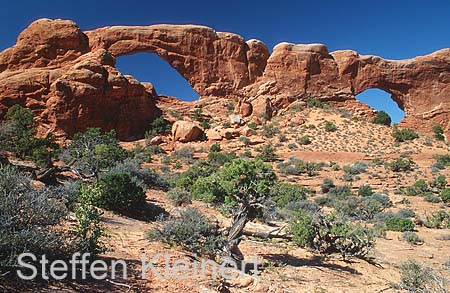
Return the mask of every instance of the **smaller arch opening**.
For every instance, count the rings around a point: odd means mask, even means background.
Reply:
[[[391,97],[391,94],[379,89],[368,89],[355,96],[358,101],[368,105],[372,108],[378,111],[382,110],[389,114],[391,118],[393,124],[400,122],[405,116],[405,113]]]
[[[173,96],[183,101],[195,101],[199,99],[199,95],[191,86],[185,78],[168,63],[156,54],[154,53],[138,53],[136,54],[120,56],[116,58],[116,66],[122,73],[131,75],[141,82],[151,82],[159,95]]]

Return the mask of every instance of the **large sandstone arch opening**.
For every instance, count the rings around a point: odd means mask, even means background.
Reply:
[[[398,123],[405,117],[405,113],[399,106],[392,98],[390,93],[387,92],[380,89],[374,88],[370,88],[360,93],[355,97],[358,101],[368,105],[372,108],[378,111],[383,110],[389,114],[392,120],[392,123]]]
[[[201,96],[194,90],[186,79],[174,68],[170,64],[155,53],[137,53],[129,55],[124,55],[116,57],[116,68],[124,74],[131,75],[141,82],[148,82],[152,83],[158,95],[162,95],[175,97],[183,101],[197,101]]]

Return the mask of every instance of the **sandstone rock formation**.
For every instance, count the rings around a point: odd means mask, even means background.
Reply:
[[[189,121],[176,121],[172,126],[172,136],[174,141],[187,142],[195,141],[196,140],[200,138],[203,134],[203,130],[194,123]]]
[[[294,101],[311,97],[349,105],[357,112],[365,110],[355,103],[355,95],[369,88],[379,88],[391,94],[393,99],[407,113],[400,125],[430,133],[433,124],[440,123],[450,136],[450,49],[444,49],[428,55],[406,60],[393,61],[374,56],[364,56],[349,50],[329,52],[325,45],[317,44],[306,45],[285,43],[278,44],[270,55],[268,48],[259,40],[246,41],[236,34],[217,32],[208,27],[189,25],[158,25],[134,27],[116,26],[97,29],[83,33],[72,21],[43,19],[36,21],[20,34],[16,45],[0,53],[0,111],[16,103],[30,107],[37,114],[41,133],[51,131],[70,135],[87,127],[115,128],[122,138],[141,135],[151,120],[161,113],[155,105],[156,92],[150,85],[140,83],[131,77],[122,75],[115,67],[115,57],[140,52],[155,53],[168,62],[187,80],[203,99],[229,98],[241,101],[238,108],[243,117],[251,115],[269,118]]]
[[[153,118],[157,117],[161,114],[154,104],[154,92],[151,87],[140,83],[132,77],[121,74],[115,67],[115,57],[103,49],[90,51],[87,37],[72,21],[42,19],[34,22],[20,34],[16,45],[0,53],[0,115],[4,115],[8,107],[14,104],[20,104],[33,110],[39,123],[39,133],[44,134],[50,132],[62,135],[70,135],[84,130],[88,127],[100,127],[106,129],[115,129],[122,140],[135,136],[141,136]]]

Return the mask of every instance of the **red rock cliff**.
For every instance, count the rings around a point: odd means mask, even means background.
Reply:
[[[255,40],[246,41],[236,34],[217,32],[208,27],[189,25],[157,25],[137,27],[117,26],[101,28],[83,33],[72,21],[43,19],[32,23],[19,37],[16,45],[0,53],[0,110],[4,110],[12,104],[19,103],[30,107],[38,116],[42,132],[55,131],[69,135],[92,126],[116,129],[122,138],[142,134],[149,122],[161,113],[154,104],[155,93],[131,77],[122,75],[115,67],[115,56],[141,52],[156,53],[178,71],[205,100],[220,97],[238,98],[252,102],[254,112],[270,107],[275,112],[295,99],[311,97],[327,100],[342,101],[354,100],[354,96],[368,88],[379,88],[391,94],[393,98],[406,113],[401,125],[430,133],[433,124],[440,123],[449,134],[450,124],[450,49],[444,49],[428,55],[406,60],[393,61],[374,56],[363,56],[351,50],[331,52],[322,44],[296,44],[282,43],[274,47],[272,55],[262,42]]]

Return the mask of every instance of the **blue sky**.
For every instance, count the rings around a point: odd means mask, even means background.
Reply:
[[[110,25],[146,25],[158,23],[191,23],[209,26],[219,31],[228,31],[238,33],[246,39],[255,38],[262,40],[271,48],[279,42],[308,43],[317,42],[326,44],[330,51],[341,49],[353,49],[363,54],[374,54],[390,59],[402,59],[427,54],[442,48],[450,47],[449,31],[450,25],[450,1],[446,0],[424,1],[420,0],[338,1],[329,0],[315,1],[234,1],[137,1],[133,0],[121,1],[88,1],[84,0],[72,1],[52,1],[48,0],[34,1],[16,1],[3,1],[0,13],[0,50],[13,45],[19,32],[34,20],[42,17],[72,19],[84,30]],[[163,61],[146,54],[118,58],[118,68],[132,74],[140,80],[153,82],[160,93],[174,95],[186,100],[192,99],[194,94],[185,81]],[[391,112],[392,105],[383,102],[381,106]],[[376,99],[380,95],[376,92],[365,99]]]

